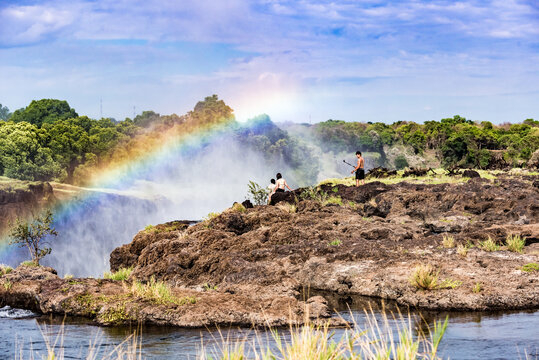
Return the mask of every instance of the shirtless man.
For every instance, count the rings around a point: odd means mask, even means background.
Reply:
[[[359,187],[359,183],[361,179],[362,181],[362,185],[365,185],[365,181],[364,160],[360,151],[356,151],[357,163],[357,165],[351,173],[357,172],[356,173],[356,187]]]
[[[276,187],[275,192],[285,192],[285,187],[289,189],[288,190],[292,191],[292,190],[288,185],[285,179],[283,178],[282,177],[281,173],[277,173],[276,176],[277,181],[276,182]]]

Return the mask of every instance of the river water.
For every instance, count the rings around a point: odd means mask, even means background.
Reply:
[[[440,357],[455,359],[512,359],[539,358],[539,311],[493,313],[479,312],[455,313],[411,313],[411,317],[416,319],[420,316],[429,323],[436,319],[443,319],[449,314],[449,325],[440,346]],[[116,346],[124,341],[136,329],[125,327],[105,328],[92,325],[81,319],[66,319],[43,316],[32,316],[32,312],[2,308],[0,312],[0,359],[29,359],[32,353],[37,360],[46,355],[47,343],[63,351],[64,359],[76,359],[85,358],[91,349],[98,352],[100,357],[109,353]],[[203,344],[208,354],[220,346],[224,337],[232,342],[239,341],[275,346],[271,333],[263,330],[229,329],[181,329],[170,327],[144,327],[139,341],[142,359],[195,359]],[[358,309],[338,311],[340,315],[349,320],[353,318],[358,326],[362,327],[367,320],[364,311]],[[374,307],[374,316],[381,321],[382,316],[378,307]],[[344,329],[334,329],[335,337],[343,335]],[[288,331],[284,329],[279,333],[286,337]],[[397,322],[391,319],[390,326],[395,327]],[[417,320],[417,325],[423,321]]]

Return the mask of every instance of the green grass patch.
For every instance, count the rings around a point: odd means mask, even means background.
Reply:
[[[127,268],[120,268],[118,271],[114,272],[105,272],[103,278],[118,281],[124,281],[128,279],[131,274],[133,270],[133,267],[129,267]]]
[[[340,246],[342,244],[341,240],[336,239],[336,240],[333,241],[328,244],[331,246]]]
[[[152,277],[149,282],[145,284],[138,281],[133,281],[131,288],[131,293],[136,296],[159,304],[174,304],[178,305],[193,304],[198,300],[194,297],[183,297],[181,298],[174,295],[169,285],[161,281],[157,281]]]
[[[236,202],[236,203],[233,204],[232,209],[233,210],[242,213],[246,212],[246,208],[241,204]]]
[[[523,271],[527,272],[531,272],[538,271],[539,269],[539,264],[537,263],[528,263],[524,265],[523,265],[521,269]]]
[[[324,202],[323,200],[323,205],[333,204],[341,206],[343,206],[342,198],[339,196],[329,196]]]
[[[480,293],[483,289],[482,288],[482,284],[478,282],[477,282],[472,289],[472,292],[478,294],[476,293]]]
[[[13,270],[13,268],[7,265],[1,264],[0,265],[0,276],[6,275],[12,272]]]
[[[36,267],[40,266],[33,261],[29,260],[30,261],[25,261],[20,264],[23,266],[32,267]]]

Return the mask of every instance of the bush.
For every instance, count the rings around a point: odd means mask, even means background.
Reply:
[[[248,186],[248,193],[252,198],[256,206],[257,205],[261,205],[266,204],[269,193],[269,190],[261,187],[260,185],[252,181],[249,181]]]
[[[408,162],[405,156],[401,154],[402,155],[399,155],[395,158],[394,163],[396,169],[399,170],[403,169],[409,166]]]

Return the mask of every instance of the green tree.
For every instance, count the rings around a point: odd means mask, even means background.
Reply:
[[[156,113],[153,111],[143,111],[142,114],[138,115],[133,119],[133,123],[138,126],[143,127],[148,127],[153,124],[159,122],[161,118],[160,114]]]
[[[41,100],[33,100],[27,108],[16,110],[12,115],[11,120],[15,122],[22,122],[24,121],[37,126],[40,127],[45,123],[53,123],[60,120],[65,120],[71,118],[75,118],[79,115],[69,106],[68,102],[54,99],[43,99]]]
[[[0,105],[0,120],[6,121],[10,118],[11,114],[8,107],[1,104]]]
[[[397,156],[394,161],[395,167],[398,171],[399,170],[403,169],[409,166],[408,162],[405,156],[401,154]]]
[[[48,210],[47,211],[30,221],[25,221],[18,219],[15,226],[11,231],[10,236],[10,244],[14,244],[20,247],[27,247],[33,262],[37,265],[43,257],[51,253],[51,248],[47,246],[48,244],[47,240],[48,236],[57,236],[57,233],[52,226],[53,220],[52,211]]]

